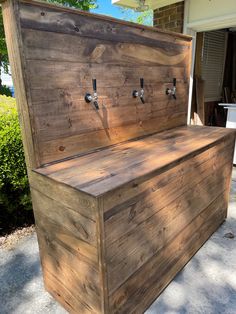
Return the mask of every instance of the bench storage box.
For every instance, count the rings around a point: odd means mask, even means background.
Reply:
[[[226,218],[235,139],[235,131],[230,129],[186,125],[190,60],[191,56],[191,38],[181,34],[176,34],[71,9],[33,1],[6,0],[2,4],[5,30],[23,136],[24,146],[33,203],[45,288],[71,313],[143,313],[167,285]],[[84,100],[85,93],[92,93],[92,81],[96,77],[99,109]],[[144,91],[145,103],[132,96],[133,90],[139,90],[139,80],[144,77]],[[166,94],[166,88],[172,88],[173,78],[176,78],[176,98]]]

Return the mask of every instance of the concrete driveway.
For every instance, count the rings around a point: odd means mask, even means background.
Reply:
[[[145,314],[175,314],[179,313],[196,314],[236,314],[236,238],[230,239],[223,236],[227,233],[231,232],[236,235],[236,169],[234,169],[229,209],[228,219],[198,252],[179,274],[175,278],[159,297],[146,312]],[[39,260],[37,240],[35,233],[21,240],[16,247],[10,250],[4,249],[0,249],[0,314],[6,314],[15,313],[19,314],[36,313],[64,314],[67,313],[61,306],[57,304],[43,288],[42,275]]]

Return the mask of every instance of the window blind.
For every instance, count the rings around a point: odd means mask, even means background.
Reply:
[[[221,30],[219,31],[212,31],[204,33],[203,45],[201,62],[202,66],[202,77],[205,82],[204,93],[205,101],[217,101],[221,100],[222,94],[222,89],[224,69],[225,59],[226,54],[227,32]]]

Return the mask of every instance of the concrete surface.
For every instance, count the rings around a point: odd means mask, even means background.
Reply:
[[[230,239],[224,237],[225,233],[232,232],[236,235],[236,170],[234,168],[228,219],[198,252],[179,274],[175,278],[159,297],[144,314],[218,314],[236,314],[236,238]],[[38,253],[38,247],[35,233],[25,238],[12,250],[0,249],[0,314],[8,314],[12,313],[23,314],[39,313],[62,314],[68,313],[53,300],[48,293],[44,291]]]

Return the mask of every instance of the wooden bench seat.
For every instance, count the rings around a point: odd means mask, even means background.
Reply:
[[[45,287],[71,314],[142,314],[174,277],[226,218],[236,132],[222,128],[187,126],[189,81],[192,55],[191,37],[154,28],[33,0],[1,0],[6,38],[22,130],[22,135],[33,206]],[[92,102],[88,103],[87,93],[94,95],[96,84],[99,108]],[[144,96],[144,104],[135,91]]]
[[[158,174],[168,169],[173,167],[182,161],[186,160],[216,144],[231,133],[232,135],[232,130],[221,128],[190,126],[184,126],[168,130],[139,139],[133,140],[83,156],[64,161],[34,170],[38,173],[42,174],[56,181],[63,183],[93,196],[98,197],[127,183],[136,180],[142,181],[146,177]]]
[[[46,289],[72,313],[107,313],[118,314],[123,313],[142,314],[176,274],[188,261],[226,218],[235,138],[234,131],[222,128],[182,126],[134,140],[36,169],[31,174],[31,188]],[[101,309],[101,299],[108,302],[107,310]],[[104,299],[101,293],[101,282],[106,293]]]

